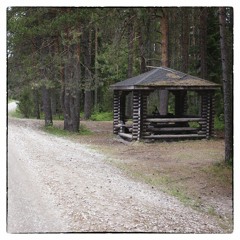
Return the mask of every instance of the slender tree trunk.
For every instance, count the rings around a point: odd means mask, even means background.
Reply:
[[[160,31],[162,35],[161,46],[161,52],[162,66],[167,67],[169,66],[168,51],[168,30],[169,32],[168,25],[168,15],[167,11],[165,11],[163,12],[163,16],[161,19],[160,27]],[[160,102],[159,109],[160,115],[167,115],[168,111],[168,90],[160,90],[159,92],[160,98]]]
[[[39,94],[39,90],[40,89],[37,88],[33,89],[33,93],[34,109],[34,114],[36,118],[36,119],[40,119],[40,111]],[[32,45],[31,43],[32,49],[32,64],[34,65],[36,64],[35,53],[36,49],[35,44],[36,44],[34,40],[32,40]],[[36,82],[36,79],[35,80]]]
[[[98,72],[98,29],[96,25],[95,27],[95,57],[94,55],[95,61],[94,65],[95,69],[95,84],[94,101],[94,105],[95,111],[99,111],[98,94],[99,83]]]
[[[134,52],[134,27],[132,21],[128,26],[128,72],[127,77],[130,78],[133,76],[133,70]],[[128,117],[131,116],[132,112],[132,94],[128,94],[126,97],[126,114]]]
[[[86,88],[84,95],[84,117],[85,119],[89,119],[91,116],[92,108],[91,104],[92,100],[92,91],[87,89]]]
[[[207,78],[207,25],[208,9],[209,8],[205,7],[201,10],[200,21],[200,55],[201,73],[201,77],[205,79]]]
[[[56,115],[56,114],[57,110],[56,112],[57,105],[56,90],[55,89],[51,89],[51,103],[52,115]]]
[[[37,89],[33,90],[34,106],[34,112],[36,119],[40,119],[40,110],[39,95],[39,91],[40,90]]]
[[[182,20],[183,18],[182,25],[182,71],[186,73],[188,72],[188,67],[189,49],[189,25],[188,10],[187,8],[183,8],[183,10],[182,15],[183,13]]]
[[[128,28],[128,72],[127,77],[130,78],[133,76],[133,56],[134,52],[133,49],[134,43],[133,45],[134,39],[134,31],[133,24],[131,23],[129,23]]]
[[[52,126],[53,124],[52,120],[51,103],[50,94],[50,90],[45,87],[47,86],[43,86],[42,89],[43,108],[43,109],[45,116],[45,126]]]
[[[85,119],[89,119],[91,117],[93,101],[92,96],[92,92],[91,88],[92,82],[92,78],[90,68],[91,70],[91,54],[92,48],[91,33],[91,29],[89,29],[89,32],[84,34],[85,36],[84,46],[85,46],[84,56],[85,74],[85,88],[84,107],[84,117]]]
[[[140,73],[142,73],[146,72],[146,63],[144,53],[144,46],[142,33],[141,28],[141,26],[137,27],[139,28],[138,31],[138,41],[140,56]]]
[[[219,9],[219,13],[220,35],[221,56],[222,66],[222,72],[223,84],[224,106],[224,110],[225,132],[225,161],[228,162],[232,160],[233,156],[233,129],[232,125],[233,121],[232,110],[232,91],[231,80],[228,76],[228,61],[227,50],[226,29],[226,10],[224,7],[220,7]]]

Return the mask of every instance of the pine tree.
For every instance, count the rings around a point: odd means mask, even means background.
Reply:
[[[161,52],[162,66],[167,67],[169,67],[169,63],[168,50],[169,52],[168,46],[169,48],[168,41],[169,26],[168,19],[168,13],[167,9],[163,9],[163,14],[161,18],[160,27],[160,31],[162,35],[161,42]],[[168,111],[168,90],[160,90],[159,92],[160,98],[160,102],[159,111],[160,115],[167,115]]]
[[[225,161],[228,162],[232,161],[233,155],[233,130],[232,125],[233,121],[232,110],[232,87],[231,80],[228,75],[228,58],[227,54],[229,46],[227,46],[227,34],[226,29],[227,31],[226,22],[227,17],[226,12],[226,8],[220,6],[219,10],[219,14],[220,36],[221,51],[222,71],[223,90],[224,100],[224,111],[225,133]]]

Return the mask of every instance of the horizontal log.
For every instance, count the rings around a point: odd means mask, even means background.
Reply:
[[[200,118],[147,118],[146,121],[149,122],[158,123],[162,123],[173,122],[171,123],[178,122],[186,122],[197,121],[201,121],[204,119]]]
[[[201,130],[199,131],[198,132],[199,135],[203,135],[206,134],[206,131]]]
[[[132,134],[122,133],[118,133],[119,136],[125,138],[132,140]]]
[[[119,128],[122,127],[131,128],[132,126],[132,124],[118,124],[116,125],[114,126]]]
[[[202,138],[207,137],[203,134],[166,134],[164,135],[156,135],[144,136],[145,139],[164,139],[179,138]]]
[[[198,130],[198,128],[184,127],[169,127],[164,128],[148,128],[149,131],[156,132],[162,132],[175,131],[173,132],[182,131],[194,131]]]
[[[144,132],[143,134],[142,132],[142,137],[147,137],[151,135],[152,134],[148,132]]]

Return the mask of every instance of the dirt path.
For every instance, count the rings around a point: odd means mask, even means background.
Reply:
[[[50,135],[38,130],[29,120],[23,120],[9,119],[8,130],[8,232],[106,232],[189,232],[214,233],[223,231],[215,219],[186,207],[174,198],[145,184],[129,179],[118,169],[108,164],[105,156],[91,150],[88,146]]]

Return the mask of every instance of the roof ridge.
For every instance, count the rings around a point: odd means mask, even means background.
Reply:
[[[162,69],[173,73],[177,71],[168,67],[162,66],[158,67],[154,66],[147,66],[147,67],[155,69]]]
[[[150,76],[155,73],[158,69],[156,69],[143,73],[147,75],[146,76],[142,79],[141,79],[134,84],[139,84],[140,83]],[[147,73],[148,73],[149,74],[147,74]]]

